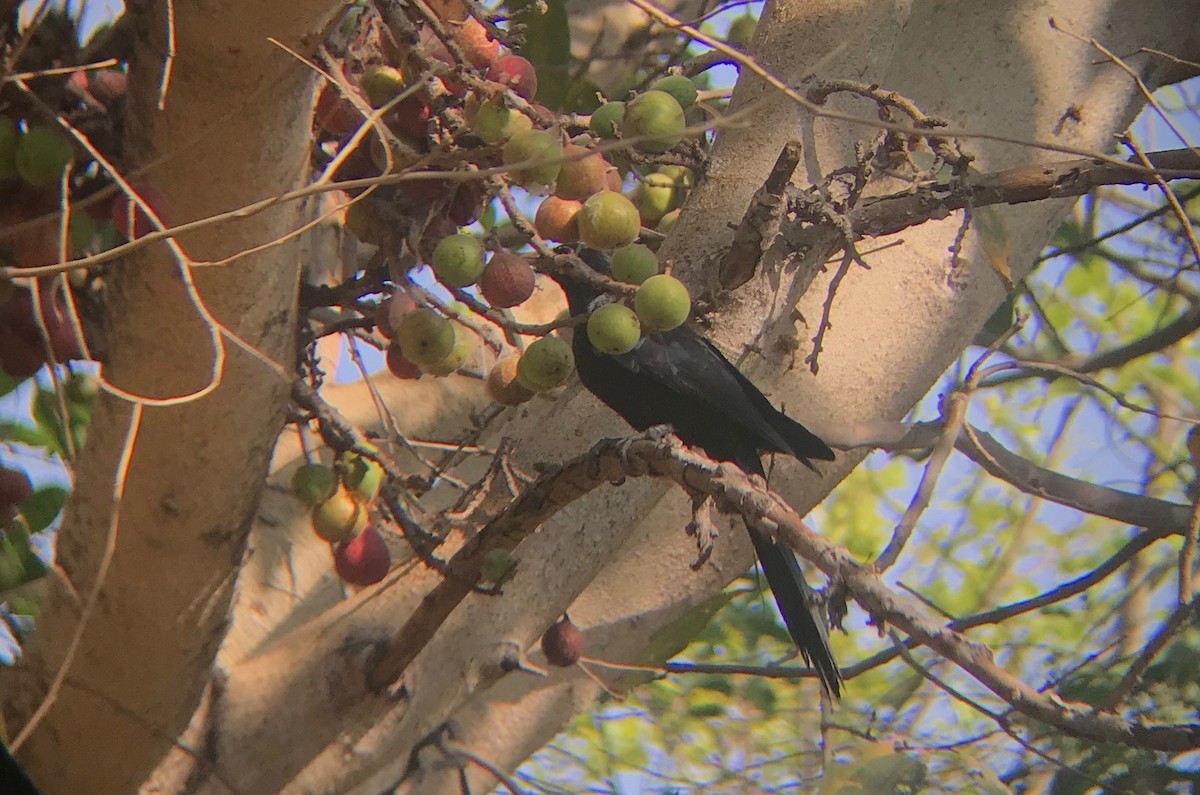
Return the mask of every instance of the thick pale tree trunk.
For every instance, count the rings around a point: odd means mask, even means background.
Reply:
[[[120,506],[112,501],[118,461],[130,437],[132,408],[128,401],[105,394],[98,406],[58,544],[58,560],[81,601],[60,587],[45,601],[35,637],[19,667],[4,674],[5,711],[11,738],[19,735],[67,657],[104,560],[108,564],[95,605],[52,705],[20,748],[19,756],[48,795],[60,793],[130,793],[165,754],[192,714],[227,626],[230,600],[273,444],[284,417],[295,353],[296,298],[303,248],[294,240],[218,266],[193,270],[197,292],[214,319],[280,367],[274,368],[222,339],[227,356],[215,391],[171,407],[147,406],[140,418]],[[175,57],[167,65],[167,3],[151,3],[144,9],[132,71],[127,151],[168,199],[167,222],[181,223],[222,212],[299,187],[308,171],[312,71],[266,39],[269,35],[302,52],[309,52],[337,5],[327,0],[295,2],[174,4]],[[215,356],[211,327],[185,295],[179,266],[162,246],[114,264],[106,279],[111,316],[110,351],[103,376],[122,389],[156,399],[189,394],[208,384]],[[179,245],[193,261],[215,261],[280,237],[300,225],[311,208],[293,202],[249,218],[185,235]],[[160,85],[169,74],[165,108],[157,109]]]

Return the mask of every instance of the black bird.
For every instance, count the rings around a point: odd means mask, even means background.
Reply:
[[[821,439],[779,411],[711,342],[686,324],[669,332],[646,335],[632,351],[617,356],[598,353],[592,346],[583,327],[577,327],[573,336],[573,350],[580,379],[586,388],[638,430],[668,424],[685,444],[699,449],[715,460],[732,462],[748,474],[765,475],[760,456],[765,452],[787,453],[811,468],[810,459],[833,460],[834,453]],[[769,585],[790,634],[806,663],[816,671],[826,692],[836,699],[840,694],[841,678],[829,646],[827,632],[812,608],[811,591],[793,551],[751,528],[750,536]],[[579,279],[562,272],[552,275],[564,290],[572,317],[588,313],[601,291]],[[606,254],[580,245],[577,255],[595,271],[608,275],[610,262]]]
[[[40,795],[40,790],[36,787],[13,757],[6,744],[0,739],[0,793],[7,795]]]

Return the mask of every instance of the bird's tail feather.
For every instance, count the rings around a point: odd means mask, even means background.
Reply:
[[[811,592],[798,561],[792,552],[761,533],[751,529],[750,534],[759,560],[788,630],[806,663],[818,673],[825,694],[836,701],[840,696],[842,679],[830,647],[824,622],[816,614]]]

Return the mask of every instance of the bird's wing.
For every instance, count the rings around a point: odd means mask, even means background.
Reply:
[[[793,451],[790,442],[769,420],[778,413],[766,398],[706,339],[687,326],[682,326],[669,332],[646,335],[634,350],[611,358],[626,370],[652,379],[685,401],[693,401],[725,420],[737,425],[754,436],[761,448],[784,452]]]

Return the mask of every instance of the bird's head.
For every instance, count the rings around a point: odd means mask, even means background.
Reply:
[[[600,289],[586,281],[582,274],[573,274],[570,267],[557,269],[549,274],[560,286],[566,295],[571,315],[578,315],[589,311],[591,303],[602,294]],[[611,272],[609,256],[604,252],[581,245],[564,245],[555,249],[556,253],[572,255],[583,261],[586,266],[597,273],[608,277]]]

